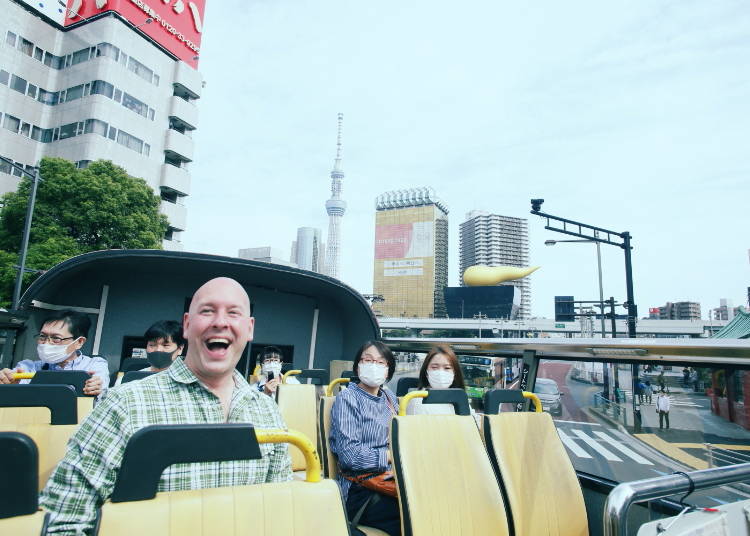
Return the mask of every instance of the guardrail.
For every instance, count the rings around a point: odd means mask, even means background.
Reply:
[[[627,416],[627,407],[628,406],[611,401],[599,394],[595,394],[593,397],[593,409],[599,412],[614,421],[620,423],[624,426],[628,425]]]
[[[709,443],[704,443],[707,453],[708,468],[727,466],[744,463],[750,463],[750,454],[746,454],[714,445]],[[750,494],[750,484],[741,483],[737,483],[733,485],[745,493]]]
[[[687,473],[680,473],[619,484],[611,491],[605,503],[603,528],[603,536],[624,536],[628,534],[627,519],[629,509],[634,504],[667,497],[674,495],[738,482],[744,480],[750,479],[750,463],[720,467]]]

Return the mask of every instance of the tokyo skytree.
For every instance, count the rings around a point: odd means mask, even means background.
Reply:
[[[346,202],[341,199],[342,183],[345,175],[341,167],[342,147],[342,131],[343,113],[338,113],[338,122],[337,149],[334,166],[331,172],[331,197],[325,204],[327,213],[329,217],[328,237],[326,245],[325,267],[327,276],[339,279],[341,238],[341,222],[346,210]]]

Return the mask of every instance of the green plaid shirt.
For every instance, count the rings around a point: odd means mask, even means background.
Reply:
[[[219,399],[202,385],[181,359],[176,359],[167,371],[111,389],[85,420],[69,442],[66,454],[54,471],[40,496],[40,506],[51,513],[50,534],[85,534],[93,528],[97,510],[111,495],[128,440],[139,429],[152,424],[249,423],[258,428],[286,428],[275,402],[269,397],[251,388],[238,372],[234,372],[235,386],[227,422]],[[159,483],[158,491],[168,491],[285,481],[291,479],[291,463],[287,444],[260,444],[262,459],[172,465],[165,470]]]

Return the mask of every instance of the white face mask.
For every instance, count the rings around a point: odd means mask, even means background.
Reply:
[[[274,377],[278,378],[281,374],[282,364],[277,362],[278,363],[268,363],[262,364],[262,373],[267,376],[269,372],[274,372]]]
[[[385,365],[374,363],[360,363],[358,369],[358,375],[360,380],[369,387],[380,387],[385,381],[387,374],[387,368]]]
[[[42,344],[37,344],[37,353],[40,360],[49,364],[56,364],[62,362],[73,353],[66,350],[70,344],[66,345]]]
[[[454,373],[452,370],[436,369],[428,369],[427,374],[427,378],[431,388],[440,389],[448,388],[452,385],[454,378]]]

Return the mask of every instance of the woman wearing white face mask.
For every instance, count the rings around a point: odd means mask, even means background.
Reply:
[[[261,364],[261,375],[258,380],[258,389],[269,396],[274,396],[276,390],[282,379],[282,362],[283,360],[281,350],[275,346],[266,346],[261,352],[258,359]],[[286,382],[290,384],[299,384],[298,380],[292,376],[287,378]]]
[[[440,345],[432,348],[423,361],[419,376],[419,389],[437,389],[456,388],[465,389],[464,379],[456,355],[449,346]],[[453,406],[449,404],[423,404],[423,399],[419,398],[410,401],[407,407],[407,414],[420,414],[449,415],[456,414]]]
[[[396,396],[383,385],[391,379],[395,370],[395,360],[390,349],[379,341],[368,341],[360,348],[355,356],[353,369],[360,383],[350,383],[348,388],[337,395],[331,410],[330,448],[337,457],[340,470],[338,481],[349,518],[355,524],[378,528],[393,536],[400,535],[400,517],[398,503],[394,497],[378,493],[353,482],[349,478],[368,473],[380,474],[391,469],[391,462],[388,448],[390,421],[398,412],[398,401]]]

